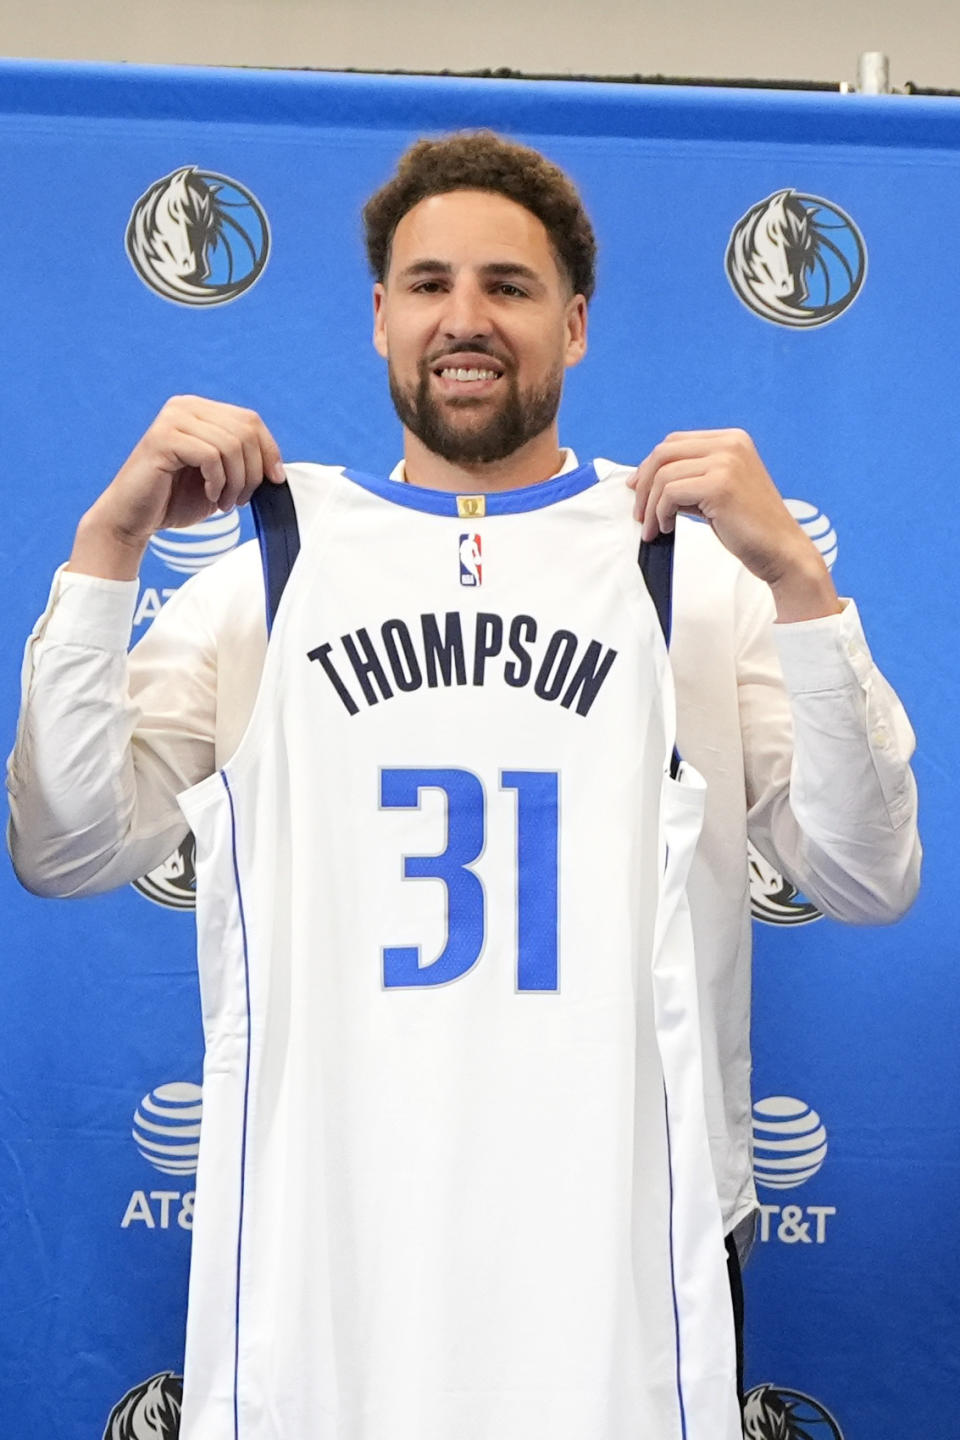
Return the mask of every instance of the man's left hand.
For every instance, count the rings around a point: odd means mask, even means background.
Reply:
[[[642,525],[642,538],[647,541],[673,530],[677,513],[696,515],[709,522],[723,545],[772,589],[780,622],[802,620],[836,613],[842,608],[822,556],[790,514],[746,431],[735,429],[673,432],[657,445],[627,482],[636,491],[635,514]]]

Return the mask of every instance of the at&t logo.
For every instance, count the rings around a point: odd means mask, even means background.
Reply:
[[[738,298],[756,314],[769,321],[792,328],[812,328],[833,321],[853,302],[862,287],[866,272],[866,250],[861,233],[851,217],[831,201],[785,187],[753,205],[733,227],[725,258],[727,275]]]
[[[152,621],[159,612],[165,602],[171,598],[176,592],[176,587],[167,587],[161,588],[150,586],[144,586],[140,593],[133,621],[134,628]]]
[[[217,514],[206,520],[184,528],[157,531],[149,541],[149,549],[172,570],[185,575],[194,574],[213,563],[239,544],[241,533],[240,514],[235,508],[224,514]]]
[[[162,1174],[174,1177],[190,1177],[196,1173],[202,1115],[202,1088],[190,1082],[174,1082],[158,1086],[141,1100],[134,1114],[132,1136],[140,1155]],[[157,1188],[149,1191],[138,1189],[132,1193],[121,1222],[121,1229],[140,1223],[147,1229],[169,1230],[174,1222],[182,1229],[191,1230],[195,1192]]]
[[[746,1393],[743,1412],[744,1440],[845,1440],[838,1423],[820,1402],[801,1392],[763,1383]]]
[[[783,502],[790,513],[820,553],[828,569],[832,569],[838,555],[838,538],[829,517],[820,510],[817,505],[799,499],[787,499]]]
[[[265,268],[271,243],[266,215],[254,195],[233,178],[185,165],[154,182],[134,204],[125,237],[126,252],[143,283],[167,300],[190,306],[210,306],[232,301],[255,283]]]
[[[828,1151],[827,1132],[818,1113],[803,1101],[789,1096],[777,1095],[758,1100],[753,1107],[753,1134],[754,1176],[759,1187],[774,1190],[793,1190],[803,1185],[820,1171]],[[773,1238],[784,1244],[824,1244],[827,1238],[828,1220],[837,1214],[835,1206],[761,1203],[759,1240],[766,1243]]]

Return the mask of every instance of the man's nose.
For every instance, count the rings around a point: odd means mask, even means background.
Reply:
[[[475,338],[488,335],[491,329],[491,317],[487,298],[483,289],[475,280],[464,278],[459,280],[448,290],[442,321],[443,331],[447,337],[458,340]]]

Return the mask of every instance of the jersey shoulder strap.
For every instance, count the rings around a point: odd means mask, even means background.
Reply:
[[[267,628],[268,636],[271,631],[282,595],[300,548],[300,533],[295,506],[289,483],[278,484],[264,483],[257,488],[250,502],[259,544],[264,580]]]
[[[675,532],[666,534],[660,533],[651,542],[641,542],[638,558],[638,565],[654,605],[668,649],[670,644],[672,619],[673,568]],[[679,753],[675,745],[671,756],[670,773],[675,780],[678,776],[681,764]]]
[[[672,588],[673,584],[674,532],[666,534],[660,533],[650,542],[641,542],[638,558],[639,567],[652,600],[668,647],[670,642],[672,617]]]

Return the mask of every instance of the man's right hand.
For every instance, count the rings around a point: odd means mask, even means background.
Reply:
[[[105,578],[135,579],[149,539],[157,530],[189,526],[248,501],[264,478],[279,484],[285,479],[279,448],[259,416],[253,411],[194,396],[177,396],[168,401],[112,481],[80,521],[67,569]]]

